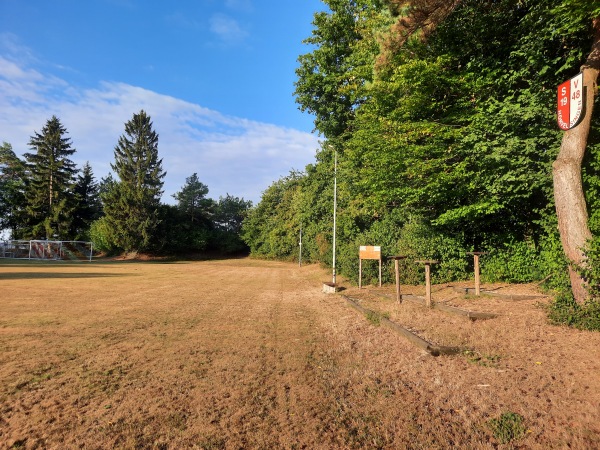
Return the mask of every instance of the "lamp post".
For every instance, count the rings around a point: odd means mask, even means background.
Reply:
[[[337,150],[334,150],[334,195],[333,218],[333,259],[332,266],[333,264],[332,275],[332,282],[335,286],[336,282],[336,223],[337,201]]]

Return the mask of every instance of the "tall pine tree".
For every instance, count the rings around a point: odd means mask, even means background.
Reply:
[[[114,151],[115,163],[110,165],[120,179],[113,184],[103,196],[103,200],[106,224],[112,229],[115,246],[127,252],[151,250],[155,230],[159,222],[158,213],[164,178],[166,174],[162,169],[162,159],[158,159],[158,135],[153,129],[151,119],[143,110],[138,114],[134,114],[132,119],[125,124],[125,133],[120,138]]]
[[[29,174],[25,191],[27,222],[25,237],[49,239],[53,238],[68,239],[71,223],[71,216],[74,206],[72,190],[74,186],[75,164],[69,158],[76,151],[71,146],[71,139],[66,137],[67,131],[58,118],[54,115],[42,129],[41,133],[35,132],[31,138],[29,144],[33,152],[24,154]]]

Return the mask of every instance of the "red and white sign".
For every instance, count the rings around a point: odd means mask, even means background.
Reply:
[[[558,93],[557,118],[559,127],[565,131],[573,128],[581,122],[585,114],[585,90],[583,84],[583,73],[579,74],[558,86]]]

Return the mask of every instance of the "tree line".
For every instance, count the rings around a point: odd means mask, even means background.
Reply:
[[[242,221],[251,207],[251,202],[228,194],[216,201],[208,197],[209,188],[199,180],[196,173],[187,178],[180,191],[173,195],[177,203],[173,205],[161,203],[165,173],[158,152],[158,135],[149,116],[142,110],[126,123],[124,134],[120,136],[114,150],[114,161],[111,166],[113,172],[98,182],[88,162],[79,170],[71,158],[76,151],[65,127],[55,115],[49,119],[40,132],[34,132],[28,144],[30,149],[21,159],[5,141],[0,148],[0,230],[8,230],[12,239],[92,240],[96,248],[109,253],[130,252],[144,252],[176,254],[212,251],[231,253],[243,251],[247,248],[239,235]]]
[[[581,65],[596,64],[593,55],[600,51],[600,5],[582,0],[432,0],[410,1],[384,0],[323,0],[329,10],[314,14],[312,35],[305,40],[311,51],[299,56],[295,94],[300,109],[314,115],[315,130],[324,138],[315,160],[301,172],[293,172],[270,185],[243,225],[243,236],[254,255],[273,258],[297,258],[299,233],[302,229],[303,258],[330,266],[332,259],[333,174],[335,153],[338,157],[337,272],[357,280],[359,245],[381,245],[387,255],[402,254],[414,258],[441,260],[433,273],[437,283],[470,277],[473,265],[466,251],[489,252],[482,260],[482,275],[490,281],[526,282],[545,279],[545,285],[563,293],[554,311],[556,319],[565,321],[593,310],[600,328],[600,309],[594,301],[574,303],[568,273],[571,266],[592,292],[600,292],[600,246],[596,238],[600,231],[600,121],[597,114],[591,116],[586,153],[582,163],[582,178],[592,239],[585,243],[585,263],[575,267],[564,255],[557,216],[552,171],[564,134],[556,125],[556,86],[579,72]],[[404,282],[415,283],[423,276],[416,265],[408,262],[403,271]],[[376,267],[364,275],[377,279]]]

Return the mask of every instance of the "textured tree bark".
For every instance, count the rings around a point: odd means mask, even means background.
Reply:
[[[591,124],[594,100],[597,87],[596,83],[600,66],[600,19],[595,19],[594,24],[595,37],[591,52],[585,64],[582,68],[584,85],[587,89],[586,106],[586,115],[580,124],[574,128],[565,132],[563,138],[559,154],[553,165],[553,171],[554,193],[559,230],[564,251],[571,264],[569,272],[574,298],[579,303],[583,303],[588,297],[584,279],[577,273],[576,266],[581,266],[585,264],[585,256],[582,249],[592,236],[588,226],[588,216],[582,184],[581,168]]]

